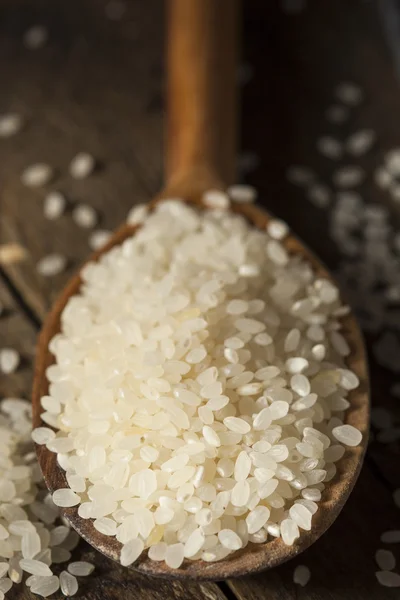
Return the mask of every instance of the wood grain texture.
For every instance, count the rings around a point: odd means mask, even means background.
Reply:
[[[298,542],[290,548],[279,539],[262,544],[252,544],[224,560],[214,563],[186,560],[180,568],[172,570],[163,562],[150,561],[145,551],[132,567],[146,574],[162,577],[202,580],[219,580],[240,576],[274,567],[298,555],[316,541],[332,524],[342,509],[359,475],[368,439],[369,417],[369,385],[365,351],[362,337],[357,324],[350,313],[342,319],[342,332],[349,344],[351,352],[346,361],[349,368],[356,373],[360,381],[360,386],[349,394],[350,407],[345,416],[345,422],[356,427],[363,433],[362,444],[355,448],[348,448],[344,457],[337,465],[337,475],[329,484],[323,494],[323,500],[313,522],[312,530],[302,534]],[[48,348],[50,340],[60,331],[60,317],[70,297],[79,292],[81,281],[78,273],[69,282],[56,301],[47,318],[40,335],[37,348],[32,399],[34,427],[42,426],[40,398],[48,393],[48,383],[45,373],[54,360]],[[64,511],[65,516],[82,537],[107,556],[118,562],[122,546],[116,539],[103,535],[94,528],[92,520],[80,518],[76,507]],[[52,492],[67,485],[64,471],[58,465],[56,455],[40,445],[37,449],[38,458],[47,486]],[[314,255],[295,238],[290,235],[283,242],[290,254],[300,256],[312,266],[317,276],[331,279],[330,274]],[[253,205],[233,205],[234,212],[244,215],[256,228],[265,229],[270,218],[266,212]],[[100,256],[135,233],[134,227],[123,226],[103,249],[93,255],[91,260],[97,260]],[[202,207],[201,198],[192,193],[188,199],[190,203]],[[163,201],[160,197],[156,202]]]
[[[185,182],[191,189],[203,179],[206,189],[234,184],[236,172],[236,137],[237,125],[236,78],[238,35],[238,0],[190,0],[169,0],[167,15],[168,38],[166,51],[167,79],[166,151],[165,156],[167,185],[172,191],[176,187],[180,192]]]

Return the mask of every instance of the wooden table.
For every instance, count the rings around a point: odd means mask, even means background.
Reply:
[[[88,232],[75,226],[69,210],[58,222],[44,220],[42,206],[45,191],[24,188],[19,180],[22,168],[36,161],[50,162],[58,172],[50,188],[63,190],[71,203],[86,202],[97,208],[103,228],[112,229],[123,220],[131,205],[149,199],[159,189],[162,178],[162,78],[163,0],[130,0],[121,21],[113,21],[105,16],[105,4],[99,0],[0,0],[0,111],[15,110],[26,116],[26,127],[18,136],[0,142],[0,244],[16,244],[24,249],[24,260],[6,261],[0,265],[0,300],[7,309],[0,318],[0,345],[14,347],[22,353],[23,363],[14,376],[0,378],[0,397],[14,395],[29,398],[36,335],[50,304],[67,279],[88,253]],[[359,161],[369,172],[381,162],[384,152],[400,142],[400,93],[395,67],[397,55],[387,48],[382,23],[382,9],[391,9],[392,0],[373,2],[358,0],[313,0],[300,14],[286,15],[276,1],[250,0],[244,3],[244,67],[241,79],[251,79],[242,86],[242,168],[245,163],[245,180],[259,187],[262,202],[288,223],[333,268],[340,255],[328,234],[326,213],[310,205],[285,178],[286,166],[295,163],[310,164],[325,180],[331,176],[332,164],[316,152],[315,141],[319,135],[337,130],[325,120],[324,111],[332,102],[334,86],[341,80],[354,80],[364,89],[366,98],[349,125],[343,125],[342,134],[357,127],[373,127],[380,137],[374,151]],[[230,600],[236,597],[248,600],[340,599],[362,600],[400,598],[399,590],[383,588],[376,582],[374,556],[382,531],[400,527],[400,514],[392,499],[392,490],[399,486],[399,442],[384,445],[372,442],[358,485],[339,519],[317,543],[297,559],[265,574],[219,583],[190,584],[149,579],[119,567],[82,544],[75,555],[95,562],[97,574],[79,591],[84,600],[115,600],[119,598]],[[392,375],[372,362],[373,404],[388,407],[400,423],[400,400],[389,397]],[[81,150],[91,151],[100,163],[96,174],[83,182],[71,181],[67,167],[72,157]],[[34,269],[39,258],[51,252],[60,252],[69,258],[67,272],[45,280]],[[22,33],[36,22],[48,25],[50,36],[46,47],[28,51],[22,44]],[[304,589],[293,584],[293,569],[300,563],[311,568],[311,581]],[[369,175],[363,191],[371,199],[387,203],[386,195],[378,191]],[[31,598],[22,588],[11,593],[11,599]],[[391,547],[400,562],[399,546]]]

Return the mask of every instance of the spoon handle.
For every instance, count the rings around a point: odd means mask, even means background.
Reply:
[[[226,186],[235,180],[237,112],[236,107],[236,67],[238,12],[238,0],[168,0],[167,71],[166,193],[180,195],[188,199],[196,199],[207,189]]]

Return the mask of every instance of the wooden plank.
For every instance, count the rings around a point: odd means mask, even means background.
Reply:
[[[394,598],[393,590],[381,586],[376,580],[375,573],[377,569],[374,557],[376,550],[381,547],[389,547],[379,542],[382,532],[399,525],[399,515],[388,492],[372,475],[365,465],[358,482],[343,511],[329,531],[312,546],[298,557],[274,570],[256,576],[228,581],[229,586],[238,598],[245,600],[258,600],[262,598],[270,600],[301,600],[305,599],[342,600],[348,598],[352,600],[382,600]],[[293,583],[293,570],[298,565],[307,565],[311,571],[311,578],[309,584],[303,588]],[[391,545],[398,561],[400,557],[400,547]]]

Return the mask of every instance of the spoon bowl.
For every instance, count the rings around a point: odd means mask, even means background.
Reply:
[[[224,83],[232,82],[234,70],[234,0],[190,0],[170,0],[169,89],[169,173],[167,188],[151,203],[150,207],[168,197],[178,197],[202,209],[202,194],[210,188],[224,188],[223,182],[231,180],[230,174],[233,170],[233,106],[223,89],[220,94],[226,99],[223,119],[215,119],[218,114],[215,92],[221,82],[211,79],[209,66],[200,50],[207,49],[212,57],[216,55],[217,41],[222,33],[220,26],[224,23],[225,52],[218,52],[219,60],[223,55],[225,59]],[[286,546],[280,538],[260,544],[249,544],[243,549],[218,562],[190,561],[186,559],[179,569],[171,569],[165,563],[149,560],[146,550],[132,567],[145,574],[162,577],[198,580],[219,580],[245,575],[276,566],[299,554],[319,538],[331,525],[343,507],[358,477],[367,443],[369,416],[368,372],[363,339],[355,318],[351,313],[341,318],[342,332],[352,350],[345,363],[359,378],[360,386],[349,394],[350,407],[345,413],[345,423],[352,425],[361,431],[363,439],[359,446],[348,448],[343,458],[337,463],[337,474],[324,491],[310,532],[303,532],[293,546]],[[33,391],[33,427],[42,427],[40,398],[48,393],[46,370],[55,361],[49,350],[49,342],[60,329],[61,315],[70,297],[78,293],[82,282],[79,272],[72,278],[55,303],[44,325],[38,342]],[[77,507],[61,510],[75,530],[96,549],[118,562],[122,546],[114,537],[105,536],[94,528],[93,521],[79,517]],[[57,455],[43,446],[37,446],[37,454],[47,487],[51,492],[68,486],[65,473],[57,463]],[[316,275],[334,281],[324,266],[303,243],[290,234],[281,242],[290,254],[299,256],[311,265]],[[231,210],[244,216],[253,226],[264,230],[272,217],[265,211],[252,204],[233,204]],[[102,255],[134,234],[137,227],[125,225],[116,231],[106,246],[92,255],[88,261],[98,260]],[[180,94],[177,81],[193,77],[192,86],[185,86]],[[218,127],[209,131],[201,131],[205,121],[209,124],[218,123]],[[190,73],[179,74],[185,60],[192,69]],[[224,154],[222,163],[219,154],[225,143],[230,151]],[[222,134],[225,128],[230,132],[224,138]]]
[[[310,532],[304,532],[293,546],[287,546],[279,539],[261,544],[250,544],[226,559],[217,562],[191,561],[186,560],[179,569],[170,569],[165,563],[150,560],[145,551],[133,568],[149,575],[164,577],[187,578],[199,580],[219,580],[254,573],[280,564],[299,554],[320,537],[332,524],[343,507],[355,483],[361,468],[367,442],[369,417],[368,376],[366,358],[362,336],[357,323],[352,315],[348,314],[341,319],[342,331],[352,351],[346,361],[348,368],[355,372],[360,381],[360,386],[349,393],[350,408],[346,411],[345,423],[352,425],[363,433],[362,445],[347,449],[345,455],[337,464],[338,469],[335,478],[326,486]],[[39,338],[33,394],[33,427],[42,426],[40,398],[49,392],[45,371],[55,361],[48,348],[50,340],[60,329],[60,316],[70,297],[78,293],[81,285],[81,279],[79,273],[73,277],[56,302],[47,319]],[[121,545],[114,537],[105,536],[94,528],[92,520],[82,519],[78,514],[77,507],[62,510],[70,523],[79,534],[94,547],[113,560],[119,561]],[[44,446],[38,446],[37,453],[47,486],[51,492],[68,486],[64,472],[58,464],[56,455]],[[311,265],[317,275],[333,281],[332,277],[319,260],[294,236],[288,235],[282,243],[290,254],[300,256]],[[254,205],[237,204],[231,209],[245,216],[256,228],[265,229],[271,217],[268,213]],[[92,255],[89,261],[96,260],[103,254],[135,233],[135,227],[123,225],[104,248]]]

